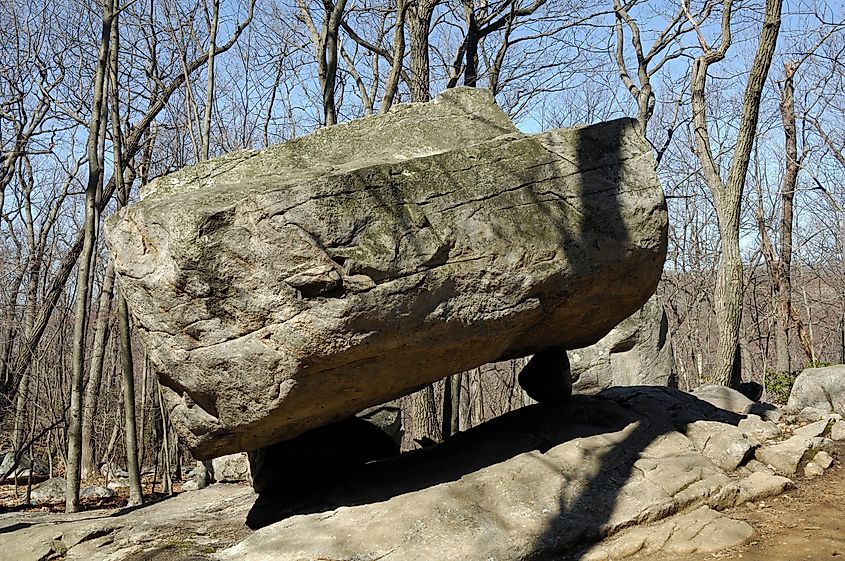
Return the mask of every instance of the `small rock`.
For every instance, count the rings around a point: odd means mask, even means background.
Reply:
[[[804,468],[804,475],[808,477],[814,477],[823,475],[824,469],[816,463],[811,461],[806,464]]]
[[[113,490],[128,488],[129,484],[128,479],[122,478],[115,478],[117,479],[110,480],[107,485],[107,488]]]
[[[746,469],[747,467],[751,472],[758,473],[756,472],[774,475],[774,471],[770,467],[755,459],[751,459],[746,465]]]
[[[798,419],[805,421],[814,422],[820,420],[825,416],[826,412],[821,409],[814,407],[804,407],[798,414]]]
[[[201,488],[198,479],[191,479],[182,484],[182,491],[195,491]]]
[[[830,438],[835,441],[840,441],[845,440],[845,421],[841,420],[835,422],[831,429],[830,434]]]
[[[247,453],[243,452],[215,458],[212,461],[213,480],[217,482],[239,482],[250,481],[250,467]]]
[[[114,490],[99,486],[92,486],[83,488],[80,492],[80,498],[110,498],[115,496]]]
[[[769,420],[765,420],[757,415],[749,414],[739,422],[738,426],[740,430],[747,433],[754,438],[761,441],[768,440],[776,437],[781,434],[781,430],[776,423]]]
[[[823,419],[794,430],[792,434],[809,438],[823,436],[827,433],[829,434],[829,427],[833,425],[833,420]]]
[[[828,449],[832,443],[829,439],[818,437],[812,438],[796,435],[780,443],[762,447],[757,449],[756,458],[763,463],[771,465],[778,471],[787,475],[796,473],[801,463],[806,460],[808,453],[813,450]]]
[[[754,451],[760,444],[739,428],[732,425],[713,421],[703,421],[692,422],[687,428],[686,435],[698,450],[717,465],[727,471],[733,471],[747,460],[753,456]]]
[[[826,469],[830,468],[834,461],[832,456],[828,453],[824,451],[820,451],[813,457],[813,462],[819,465],[822,469]]]

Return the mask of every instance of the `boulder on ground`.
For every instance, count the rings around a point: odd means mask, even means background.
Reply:
[[[115,493],[112,489],[100,486],[88,486],[90,487],[85,487],[80,490],[80,498],[85,499],[98,498],[96,499],[110,498],[115,496]]]
[[[826,413],[834,413],[845,414],[845,364],[819,368],[810,368],[801,372],[795,380],[787,402],[787,410],[810,420],[822,419]]]
[[[49,471],[48,466],[41,460],[37,458],[31,461],[27,454],[18,460],[16,467],[12,469],[13,464],[15,464],[15,455],[13,450],[0,455],[0,478],[6,475],[5,480],[10,482],[16,478],[19,483],[27,483],[30,477],[35,481],[42,481],[47,479]],[[4,480],[0,479],[0,483]]]
[[[67,489],[67,481],[62,477],[53,477],[33,487],[31,491],[31,499],[34,504],[56,503],[65,501]]]
[[[756,452],[756,458],[763,463],[771,466],[778,471],[787,475],[795,474],[803,465],[812,460],[817,451],[830,449],[833,443],[830,439],[822,437],[807,437],[796,435],[782,442],[758,448]]]
[[[250,466],[247,454],[242,452],[215,458],[211,460],[212,468],[212,479],[216,482],[241,482],[250,481]]]
[[[180,436],[198,459],[266,446],[411,392],[441,378],[497,360],[526,356],[550,347],[579,348],[594,343],[647,302],[661,276],[667,241],[667,212],[650,148],[631,118],[531,135],[519,133],[486,90],[454,89],[427,104],[409,104],[389,113],[319,130],[311,135],[260,151],[242,151],[193,166],[152,182],[138,203],[120,210],[108,221],[106,235],[121,289],[135,318],[140,338],[164,386]]]
[[[691,392],[694,396],[719,408],[739,414],[749,413],[756,403],[751,400],[742,393],[727,386],[711,384],[707,384],[694,389]]]
[[[662,302],[657,295],[653,295],[643,307],[617,325],[604,337],[596,343],[587,347],[568,351],[574,393],[593,394],[612,386],[627,386],[646,385],[678,387],[667,317]]]

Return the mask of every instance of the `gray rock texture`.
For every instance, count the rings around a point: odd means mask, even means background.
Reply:
[[[683,514],[649,527],[635,529],[618,538],[597,546],[581,557],[581,561],[608,561],[627,558],[636,555],[661,554],[688,555],[695,553],[713,553],[745,543],[753,534],[753,528],[745,522],[732,519],[706,506],[702,506],[691,512]]]
[[[67,488],[67,481],[62,477],[53,477],[33,487],[31,493],[31,499],[34,504],[42,504],[60,502],[64,502]]]
[[[390,551],[389,558],[398,560],[531,559],[561,558],[585,548],[589,551],[599,539],[620,535],[630,526],[661,521],[676,513],[695,513],[666,522],[665,539],[653,543],[671,543],[670,549],[691,547],[690,552],[735,545],[748,537],[747,529],[730,534],[731,521],[710,512],[778,494],[791,485],[788,479],[760,472],[734,479],[702,454],[682,432],[691,423],[708,419],[708,415],[738,420],[678,390],[651,388],[613,388],[594,397],[576,396],[561,406],[531,406],[508,414],[459,435],[442,445],[371,466],[356,479],[320,489],[326,503],[318,502],[315,494],[307,494],[305,510],[288,509],[286,500],[275,518],[241,543],[217,555],[217,559],[283,560],[318,559],[376,559]],[[594,553],[596,559],[621,559],[624,547]],[[379,481],[377,489],[362,482]],[[697,532],[708,539],[694,541]]]
[[[390,550],[387,560],[572,559],[614,560],[663,548],[673,554],[714,551],[747,540],[748,528],[720,513],[748,501],[759,502],[790,487],[790,480],[764,472],[727,474],[697,450],[683,432],[691,422],[722,420],[732,423],[738,419],[675,389],[650,388],[611,389],[596,396],[574,396],[567,405],[526,407],[464,432],[445,444],[373,464],[357,475],[338,469],[339,480],[306,492],[300,500],[265,501],[245,485],[214,485],[136,509],[88,511],[70,515],[29,512],[0,513],[0,552],[17,561],[36,561],[54,557],[88,561],[137,561],[141,559],[239,559],[258,560],[374,559]]]
[[[836,365],[827,367],[806,369],[799,374],[794,383],[787,404],[787,410],[800,415],[807,408],[808,413],[802,416],[808,419],[815,420],[829,413],[845,414],[845,365]]]
[[[701,420],[688,425],[686,429],[686,435],[698,450],[717,465],[727,471],[733,471],[753,457],[759,442],[750,436],[740,428],[732,425],[715,421]]]
[[[263,447],[408,393],[445,376],[500,359],[525,356],[550,347],[578,348],[594,343],[647,302],[660,278],[666,249],[667,212],[650,149],[631,119],[528,135],[520,134],[485,90],[450,89],[430,103],[401,106],[394,112],[320,130],[309,136],[265,150],[237,152],[156,180],[138,202],[108,220],[106,236],[122,291],[135,318],[141,340],[167,392],[174,422],[195,456],[199,459]]]
[[[831,448],[833,443],[830,439],[822,437],[807,437],[796,435],[782,442],[758,448],[755,454],[757,460],[774,468],[779,472],[788,475],[795,474],[803,466],[812,459],[819,450],[827,451]]]
[[[678,387],[667,317],[662,302],[657,295],[653,295],[642,308],[616,326],[604,337],[596,343],[587,347],[568,351],[574,393],[592,394],[612,386],[625,386],[646,385]]]
[[[726,386],[709,384],[698,387],[691,392],[694,396],[719,408],[739,414],[744,414],[750,412],[756,403],[738,391]]]
[[[213,481],[220,482],[241,482],[250,481],[250,470],[249,461],[246,453],[237,453],[215,458],[211,461],[212,465],[212,475]]]

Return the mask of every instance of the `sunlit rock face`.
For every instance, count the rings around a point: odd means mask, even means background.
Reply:
[[[148,355],[168,391],[173,417],[185,442],[199,459],[265,446],[410,392],[443,377],[496,360],[524,356],[549,347],[579,348],[593,343],[647,302],[659,280],[666,250],[667,212],[649,148],[631,119],[528,135],[519,132],[485,90],[455,89],[429,103],[398,106],[393,112],[319,130],[312,135],[263,150],[236,152],[159,179],[146,188],[140,202],[118,212],[107,224],[107,239],[120,281]]]

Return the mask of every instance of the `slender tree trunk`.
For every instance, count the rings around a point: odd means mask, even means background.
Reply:
[[[761,95],[774,53],[779,33],[783,0],[767,0],[762,31],[744,94],[737,140],[727,180],[723,182],[716,157],[712,150],[706,114],[706,80],[710,65],[723,60],[731,44],[732,0],[723,0],[721,43],[717,49],[709,48],[693,62],[691,96],[696,152],[706,182],[713,195],[718,220],[722,253],[717,274],[714,303],[719,339],[712,381],[717,384],[736,385],[739,381],[740,368],[739,333],[742,313],[743,269],[739,240],[741,202],[752,149],[756,135]]]
[[[87,384],[84,397],[82,423],[82,461],[81,472],[83,480],[97,474],[96,449],[94,430],[94,421],[98,400],[101,393],[101,379],[104,361],[106,343],[109,337],[112,296],[115,276],[113,264],[110,260],[107,266],[97,309],[97,323],[95,332]]]
[[[119,338],[125,425],[125,442],[129,488],[129,506],[142,505],[143,499],[138,456],[136,410],[135,402],[134,368],[130,335],[130,327],[128,307],[124,295],[119,293],[117,299]],[[112,49],[110,70],[112,138],[114,170],[118,203],[118,209],[127,204],[131,181],[127,183],[124,175],[125,163],[123,157],[122,131],[120,124],[120,118],[118,88],[119,16],[116,15],[112,27]],[[215,0],[215,15],[214,30],[216,36],[217,0]],[[213,66],[213,46],[208,63]],[[204,138],[204,148],[207,158],[208,142]],[[210,71],[210,80],[213,80],[213,71]],[[206,107],[208,114],[211,107]]]
[[[207,79],[206,102],[204,116],[202,146],[202,156],[203,160],[208,160],[210,152],[210,137],[211,119],[214,90],[214,79],[216,40],[219,18],[219,0],[213,0],[213,12],[210,33],[207,75]]]
[[[66,513],[77,512],[80,507],[79,498],[82,438],[81,427],[82,421],[85,338],[90,287],[90,270],[97,233],[97,192],[103,172],[98,142],[103,120],[103,99],[114,7],[113,0],[107,0],[103,7],[102,32],[93,87],[93,99],[88,140],[88,177],[85,194],[85,215],[83,248],[78,265],[77,276],[73,344],[73,357],[68,437]]]

